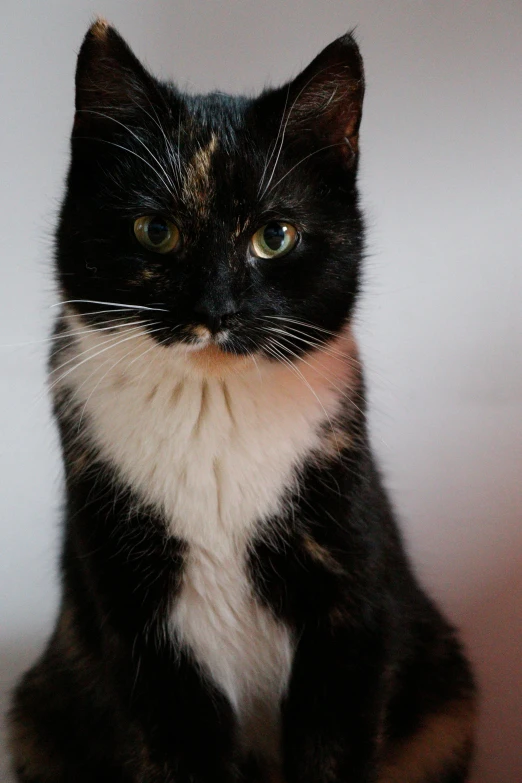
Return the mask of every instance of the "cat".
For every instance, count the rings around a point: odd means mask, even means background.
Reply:
[[[415,578],[368,442],[363,374],[351,326],[364,256],[364,226],[356,187],[364,80],[362,59],[352,33],[333,41],[294,81],[253,98],[183,94],[172,84],[158,81],[143,67],[114,28],[100,19],[88,31],[78,56],[71,164],[56,237],[56,278],[61,305],[50,358],[50,386],[63,449],[66,485],[61,571],[63,588],[58,620],[45,652],[16,688],[10,715],[10,742],[17,781],[29,783],[223,783],[285,780],[294,783],[460,783],[468,778],[476,713],[474,677],[455,633]]]

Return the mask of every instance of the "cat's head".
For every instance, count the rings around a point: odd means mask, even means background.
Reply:
[[[221,94],[187,95],[149,75],[114,29],[99,20],[88,32],[79,54],[76,81],[76,112],[72,138],[72,159],[57,238],[58,281],[63,295],[94,326],[130,315],[170,350],[200,351],[210,349],[224,356],[236,354],[292,359],[341,331],[349,320],[358,287],[359,269],[363,248],[363,229],[356,188],[358,137],[364,87],[362,60],[350,33],[331,43],[294,81],[252,99]],[[117,306],[134,308],[120,312]]]

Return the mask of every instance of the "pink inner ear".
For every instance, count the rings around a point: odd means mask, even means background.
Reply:
[[[352,156],[358,152],[358,134],[362,110],[362,86],[358,81],[334,83],[330,99],[323,110],[324,114],[322,119],[320,113],[317,118],[318,123],[323,126],[325,135],[331,139],[333,144],[345,142],[348,151]]]
[[[330,144],[338,147],[340,153],[347,163],[351,163],[358,152],[358,135],[362,111],[362,101],[364,88],[362,80],[348,79],[338,76],[338,68],[336,73],[325,73],[326,79],[313,80],[303,92],[292,109],[288,119],[292,129],[298,133],[305,131],[312,132],[321,143],[326,146]]]
[[[326,145],[338,146],[339,151],[347,164],[355,160],[358,150],[358,134],[361,118],[364,93],[364,77],[362,60],[354,38],[349,34],[338,39],[324,49],[314,60],[293,82],[292,89],[295,97],[289,116],[289,122],[299,134],[309,132]]]
[[[361,101],[352,97],[347,99],[348,101],[347,106],[343,114],[344,128],[343,139],[346,143],[347,148],[350,150],[352,155],[356,155],[358,151],[359,130],[362,113],[362,108]]]

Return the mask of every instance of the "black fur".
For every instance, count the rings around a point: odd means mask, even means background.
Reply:
[[[76,116],[72,140],[72,160],[57,238],[57,279],[66,300],[84,300],[73,307],[96,327],[112,319],[108,308],[92,300],[161,308],[153,317],[162,327],[157,340],[191,341],[190,327],[219,318],[230,332],[222,351],[273,355],[259,317],[288,316],[304,324],[280,339],[285,360],[307,352],[310,342],[328,343],[327,331],[337,333],[350,318],[359,287],[364,234],[356,187],[359,126],[364,83],[360,55],[350,34],[333,43],[293,83],[250,100],[219,95],[187,96],[147,74],[115,31],[98,22],[88,33],[78,59]],[[473,679],[454,633],[413,576],[367,440],[363,380],[346,405],[346,421],[337,425],[350,433],[350,443],[330,458],[305,465],[286,517],[272,521],[270,540],[260,537],[253,548],[248,568],[258,599],[290,627],[299,638],[288,693],[283,703],[282,767],[287,783],[385,783],[458,783],[466,779],[472,739]],[[183,543],[168,535],[164,520],[120,480],[82,430],[82,413],[64,391],[55,394],[55,412],[62,438],[67,486],[62,564],[63,598],[58,624],[44,655],[18,686],[11,713],[13,755],[19,781],[27,783],[207,783],[263,780],[268,773],[258,761],[241,758],[235,740],[235,717],[226,697],[207,681],[166,631],[166,620],[179,588],[185,553]],[[300,236],[296,249],[278,261],[253,258],[249,240],[256,229],[272,220],[285,220],[297,226]],[[134,220],[144,214],[159,214],[178,223],[182,246],[175,254],[159,255],[143,249],[132,232]],[[386,772],[416,748],[431,720],[447,717],[460,732],[455,742],[440,740],[439,758],[420,757],[420,772]],[[183,194],[179,175],[217,137],[207,174]],[[66,340],[53,353],[51,367],[60,364]],[[148,311],[136,315],[148,329]]]

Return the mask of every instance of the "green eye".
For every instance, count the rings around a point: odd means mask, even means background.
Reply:
[[[143,247],[154,252],[164,254],[173,251],[180,244],[180,233],[178,228],[174,223],[159,216],[142,216],[135,220],[134,225],[134,234]]]
[[[296,228],[292,225],[288,223],[276,221],[272,221],[259,229],[252,237],[251,242],[251,249],[254,255],[264,259],[279,257],[284,255],[291,251],[296,245],[298,238],[298,233]]]

